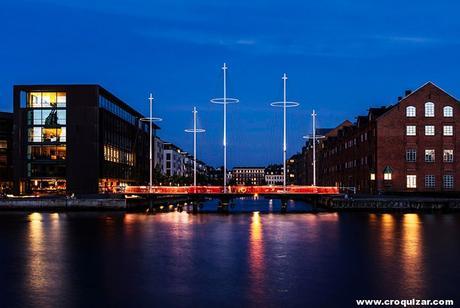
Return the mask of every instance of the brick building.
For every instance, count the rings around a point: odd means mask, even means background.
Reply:
[[[389,192],[439,192],[460,191],[460,174],[456,171],[460,168],[459,144],[456,137],[460,135],[460,126],[454,120],[460,116],[459,101],[429,81],[414,92],[406,91],[405,96],[399,98],[395,105],[378,108],[371,108],[367,116],[359,116],[354,124],[345,122],[327,134],[325,139],[321,141],[317,150],[318,185],[337,185],[343,187],[356,187],[357,191],[366,193]],[[307,174],[312,174],[311,167],[307,163]]]

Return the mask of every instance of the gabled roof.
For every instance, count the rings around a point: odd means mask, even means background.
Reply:
[[[458,99],[447,92],[432,82],[430,81],[429,81],[424,84],[404,97],[398,102],[394,105],[388,107],[386,111],[381,114],[377,116],[377,118],[382,116],[386,114],[390,111],[396,107],[400,105],[400,103],[404,101],[412,95],[417,92],[430,85],[436,88],[441,91],[454,100],[458,103],[460,103],[460,102]]]
[[[434,82],[430,81],[427,82],[406,96],[402,98],[400,102],[406,99],[412,95],[413,94],[417,92],[428,85],[431,85],[440,90],[458,102],[460,102],[457,98],[450,94],[446,91],[440,87],[435,84]],[[395,107],[397,105],[396,103]]]

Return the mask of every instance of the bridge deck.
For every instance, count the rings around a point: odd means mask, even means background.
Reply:
[[[324,195],[339,194],[339,187],[321,186],[286,186],[286,190],[281,186],[227,186],[227,191],[225,194],[224,191],[223,186],[153,186],[149,188],[149,186],[127,186],[125,190],[120,193],[128,194],[172,195],[183,195],[187,194],[206,195],[269,195],[274,195],[278,194],[283,195]]]

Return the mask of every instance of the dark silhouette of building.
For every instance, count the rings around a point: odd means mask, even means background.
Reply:
[[[127,184],[144,184],[148,182],[149,150],[149,130],[148,123],[139,120],[144,116],[99,85],[22,85],[14,87],[14,185],[16,193],[36,193],[61,192],[85,194],[114,191]],[[158,128],[155,124],[154,132]]]
[[[0,192],[9,192],[12,188],[13,179],[12,164],[12,146],[13,124],[13,114],[5,112],[0,112]]]

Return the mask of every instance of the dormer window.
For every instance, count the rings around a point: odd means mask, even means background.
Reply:
[[[434,103],[430,102],[426,102],[428,103],[425,103],[425,117],[434,117]]]
[[[384,175],[384,180],[388,181],[392,180],[392,168],[390,166],[386,166],[383,171]]]
[[[446,117],[453,117],[453,107],[449,106],[445,106],[443,109],[443,116]]]
[[[416,117],[416,107],[412,106],[408,106],[407,108],[406,106],[406,117]]]

